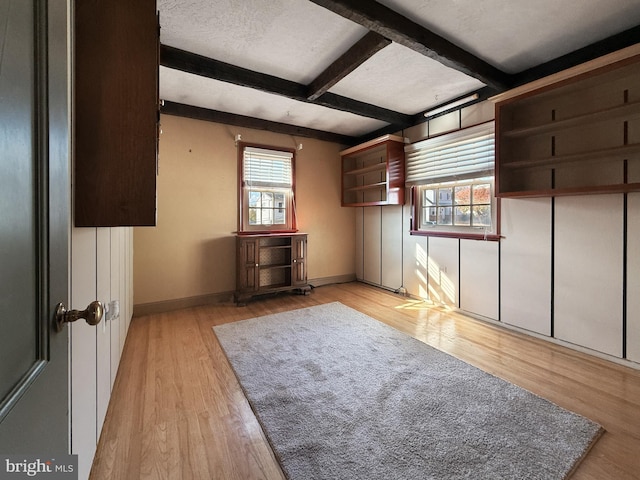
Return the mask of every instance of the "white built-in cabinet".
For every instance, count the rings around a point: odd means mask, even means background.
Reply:
[[[501,204],[501,231],[503,237],[500,242],[501,313],[500,318],[504,323],[525,329],[543,335],[550,336],[551,332],[552,226],[552,198],[538,198],[536,199],[502,199]]]
[[[484,317],[494,319],[499,319],[499,295],[496,287],[499,282],[499,247],[498,242],[460,239],[460,272],[459,305],[462,310]]]
[[[459,253],[459,240],[454,238],[428,237],[428,253],[427,266],[429,298],[435,303],[454,307],[458,307],[459,287],[459,266],[460,262]]]
[[[382,224],[381,207],[362,207],[363,222],[363,230],[362,235],[363,243],[362,247],[363,267],[362,280],[369,283],[382,286],[387,286],[382,284],[381,265],[382,243]]]
[[[403,210],[403,206],[386,206],[381,208],[381,284],[387,286],[395,290],[402,286],[402,238]]]
[[[554,279],[554,336],[559,339],[618,357],[623,357],[623,259],[624,233],[623,194],[564,197],[555,198]]]
[[[627,358],[636,362],[640,362],[640,193],[629,193],[627,200],[627,249],[626,316],[627,320],[626,331],[626,342]]]
[[[114,228],[76,228],[72,229],[71,254],[71,307],[83,309],[93,300],[100,300],[109,310],[98,326],[90,326],[81,320],[70,324],[71,387],[70,392],[71,414],[71,452],[78,455],[78,479],[88,478],[100,433],[104,422],[111,393],[132,315],[133,300],[132,295],[132,259],[133,237],[132,227]]]

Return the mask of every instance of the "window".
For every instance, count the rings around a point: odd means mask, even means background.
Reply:
[[[294,170],[294,150],[257,146],[239,143],[239,159],[240,179],[239,198],[240,208],[239,231],[295,231]]]
[[[406,154],[407,182],[412,188],[413,217],[412,226],[412,233],[443,236],[464,237],[495,236],[497,232],[497,209],[494,194],[494,122],[490,122],[418,142],[405,148]]]

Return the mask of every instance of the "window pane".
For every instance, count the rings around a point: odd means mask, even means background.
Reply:
[[[474,206],[472,211],[473,213],[473,217],[472,221],[474,226],[480,226],[491,227],[491,209],[490,205],[483,205],[481,206]]]
[[[451,205],[452,203],[452,188],[439,188],[438,191],[438,205]]]
[[[249,206],[251,207],[255,207],[259,206],[260,202],[260,198],[261,196],[260,192],[256,191],[249,191]]]
[[[272,217],[273,211],[270,209],[263,209],[260,211],[261,215],[261,224],[266,225],[270,225],[274,222]]]
[[[480,204],[491,204],[491,189],[490,184],[479,184],[477,185],[473,185],[473,204],[477,205]]]
[[[421,219],[421,225],[428,226],[435,225],[437,220],[437,207],[429,207],[427,208],[422,208],[421,210],[422,214]]]
[[[261,205],[263,208],[268,207],[273,207],[274,204],[273,199],[274,195],[270,192],[262,192],[262,198]]]
[[[425,189],[427,190],[423,190],[423,206],[426,207],[434,205],[436,205],[436,190],[432,189]]]
[[[471,185],[465,185],[463,186],[459,186],[455,187],[455,201],[456,205],[471,205]]]
[[[260,216],[259,209],[253,208],[249,208],[249,224],[252,225],[259,225],[259,220]]]
[[[462,226],[471,226],[470,210],[470,206],[463,206],[461,207],[455,207],[455,213],[454,224]]]
[[[452,207],[438,207],[438,217],[437,221],[438,225],[452,225]]]

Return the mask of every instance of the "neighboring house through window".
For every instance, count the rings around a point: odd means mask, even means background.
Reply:
[[[240,180],[239,195],[239,231],[246,232],[286,232],[295,231],[296,227],[294,187],[294,158],[295,150],[247,144],[240,142],[238,146],[239,152],[239,176]]]

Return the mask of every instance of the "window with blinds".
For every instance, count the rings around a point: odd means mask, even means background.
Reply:
[[[295,229],[294,194],[294,151],[265,148],[250,145],[240,144],[241,158],[240,231],[290,231]]]
[[[405,148],[406,160],[406,182],[412,189],[413,216],[412,227],[413,232],[448,236],[496,234],[496,210],[494,193],[494,166],[495,162],[494,121],[411,144]]]
[[[495,160],[494,121],[421,141],[405,147],[406,177],[407,184],[412,185],[436,182],[455,181],[468,179],[482,176],[493,175]]]

